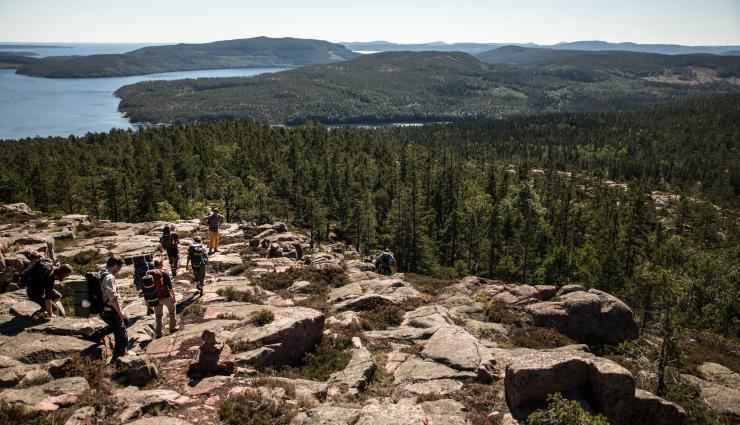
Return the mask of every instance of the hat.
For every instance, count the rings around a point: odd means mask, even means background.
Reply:
[[[201,242],[202,240],[203,239],[199,236],[195,236],[194,239],[195,242]]]

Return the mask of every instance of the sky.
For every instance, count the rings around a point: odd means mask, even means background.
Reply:
[[[331,0],[125,0],[0,0],[0,42],[130,42],[145,43],[202,42],[258,36],[316,38],[335,42],[385,40],[403,43],[440,41],[451,42],[497,42],[550,44],[582,40],[629,41],[641,43],[662,43],[696,45],[740,45],[740,0],[630,0],[614,1],[592,0],[392,0],[349,1]]]

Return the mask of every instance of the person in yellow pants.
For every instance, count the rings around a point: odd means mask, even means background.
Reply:
[[[210,253],[218,252],[220,234],[219,236],[219,227],[224,221],[223,215],[219,214],[217,207],[213,207],[211,213],[205,219],[209,229],[210,247]]]

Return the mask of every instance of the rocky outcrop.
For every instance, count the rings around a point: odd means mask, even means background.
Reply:
[[[371,353],[366,348],[360,347],[353,350],[349,364],[342,371],[336,372],[329,377],[327,384],[332,387],[334,387],[343,392],[348,392],[354,394],[367,388],[369,382],[377,367]]]
[[[464,329],[458,326],[445,325],[440,327],[424,344],[424,350],[420,353],[422,357],[431,359],[461,371],[474,371],[481,382],[490,382],[496,374],[493,358],[490,351]]]
[[[534,350],[517,350],[517,354],[511,360],[505,369],[505,390],[506,400],[513,415],[523,418],[536,406],[541,404],[550,393],[578,393],[592,404],[593,408],[602,413],[615,425],[638,423],[646,417],[646,412],[657,412],[666,417],[679,418],[678,424],[685,420],[685,414],[680,407],[656,398],[648,398],[642,391],[636,395],[635,382],[629,371],[609,360],[578,351],[564,350],[538,351]]]
[[[60,408],[74,405],[85,391],[90,388],[85,378],[75,377],[55,380],[45,384],[22,389],[6,389],[0,393],[0,401],[12,404],[19,404],[30,410],[37,411],[54,411]]]
[[[740,422],[740,376],[724,366],[714,363],[704,363],[698,369],[704,377],[704,379],[691,375],[685,374],[680,376],[684,381],[699,388],[699,396],[702,402],[711,410],[717,414],[727,418],[731,423]]]
[[[329,294],[329,302],[332,303],[334,311],[357,310],[363,310],[381,304],[411,305],[422,301],[421,294],[409,284],[397,278],[377,275],[371,272],[366,272],[373,277],[354,281],[341,287],[332,289]]]
[[[13,336],[6,336],[0,335],[0,356],[6,356],[12,359],[28,364],[45,362],[50,360],[59,359],[82,353],[89,353],[95,355],[97,352],[95,343],[70,336],[41,334],[32,332],[23,332]]]

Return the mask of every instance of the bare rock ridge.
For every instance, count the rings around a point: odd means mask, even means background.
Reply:
[[[111,423],[146,425],[222,424],[231,423],[228,414],[265,414],[266,409],[247,411],[252,404],[275,406],[275,415],[295,425],[324,424],[455,424],[488,423],[514,424],[545,404],[548,394],[559,393],[608,418],[611,424],[681,424],[687,415],[683,408],[637,387],[635,376],[616,362],[593,354],[580,342],[598,345],[619,343],[639,337],[631,309],[620,300],[604,292],[577,286],[566,287],[519,285],[472,277],[459,280],[433,295],[408,275],[379,276],[352,248],[337,242],[310,248],[306,235],[279,222],[264,225],[228,224],[222,230],[222,247],[209,266],[204,295],[199,295],[184,268],[174,278],[180,330],[155,338],[153,316],[148,314],[133,285],[131,265],[117,276],[125,310],[129,317],[130,352],[114,364],[90,363],[107,374],[80,373],[81,356],[104,359],[110,349],[110,336],[103,337],[104,323],[78,309],[80,276],[73,276],[58,287],[69,315],[51,320],[34,318],[35,305],[17,285],[19,274],[38,254],[73,264],[81,272],[99,267],[109,253],[158,255],[159,234],[164,223],[111,223],[72,215],[54,219],[17,204],[0,207],[3,219],[0,230],[0,401],[36,412],[63,414],[68,425],[86,424],[95,418]],[[701,367],[701,376],[686,375],[682,378],[699,388],[703,404],[732,420],[738,419],[739,376],[720,364],[707,364]],[[549,332],[569,343],[553,348],[518,347],[518,335]],[[181,259],[194,236],[207,230],[196,220],[175,222],[182,243]],[[88,402],[91,391],[107,396],[106,409],[98,410]],[[270,247],[263,257],[263,240]]]

